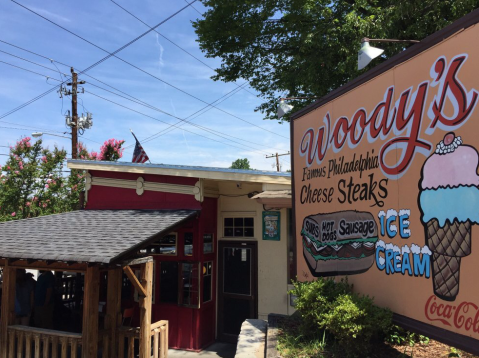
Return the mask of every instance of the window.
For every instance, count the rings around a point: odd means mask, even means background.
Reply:
[[[177,256],[177,233],[172,233],[163,237],[157,241],[145,248],[140,251],[143,254],[155,254],[168,255],[172,255]]]
[[[199,273],[199,267],[200,267],[198,262],[192,263],[180,263],[182,276],[182,285],[181,300],[178,304],[189,307],[199,308],[199,284],[200,280]]]
[[[214,237],[213,234],[204,234],[203,237],[203,253],[205,254],[214,252],[213,245],[214,242],[213,237]]]
[[[168,303],[195,308],[200,308],[200,289],[200,262],[179,262],[165,261],[160,263],[160,283],[159,281],[160,290],[159,301],[162,303]]]
[[[210,260],[209,262],[204,262],[203,265],[203,302],[207,302],[212,300],[212,276],[213,264]]]
[[[184,255],[187,256],[192,256],[193,254],[193,233],[187,232],[188,233],[184,233]]]
[[[179,274],[178,266],[178,262],[165,261],[160,263],[160,302],[165,303],[178,303],[178,272]]]
[[[233,218],[224,218],[224,237],[254,237],[254,218],[248,217],[237,217]]]

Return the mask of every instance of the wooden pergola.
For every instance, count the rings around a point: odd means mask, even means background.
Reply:
[[[138,341],[140,358],[166,357],[168,346],[168,321],[151,322],[151,314],[153,275],[153,257],[142,257],[141,249],[147,246],[180,226],[197,215],[196,211],[184,210],[155,211],[125,210],[118,211],[110,210],[84,210],[74,212],[23,220],[0,223],[0,265],[3,269],[3,283],[0,326],[0,358],[21,357],[69,357],[76,358],[81,350],[81,358],[96,358],[101,351],[103,357],[125,357],[125,340],[127,344],[127,357],[134,357],[134,342]],[[84,274],[82,333],[72,333],[14,325],[15,317],[15,298],[16,272],[18,268],[29,269],[76,272]],[[122,327],[121,294],[123,272],[128,277],[139,294],[140,327]],[[107,297],[104,327],[100,329],[99,320],[100,272],[107,272]],[[140,267],[140,279],[135,276],[131,266]]]

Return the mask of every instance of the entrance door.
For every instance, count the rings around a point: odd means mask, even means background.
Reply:
[[[257,242],[241,242],[239,241],[231,242],[219,241],[219,263],[218,324],[218,336],[219,340],[235,343],[240,332],[241,324],[248,318],[257,318]]]

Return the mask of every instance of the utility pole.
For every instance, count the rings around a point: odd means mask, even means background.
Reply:
[[[276,157],[276,161],[277,171],[280,172],[279,156],[289,155],[290,154],[289,150],[288,153],[280,154],[277,153],[270,156],[266,156],[266,158],[271,158]]]
[[[78,82],[78,76],[72,66],[71,70],[72,76],[72,82],[66,84],[73,87],[70,92],[72,96],[72,134],[71,132],[72,138],[72,159],[77,159],[78,127],[78,123],[77,100],[77,85],[86,83],[83,81]]]

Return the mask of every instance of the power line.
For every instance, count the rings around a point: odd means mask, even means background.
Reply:
[[[183,119],[164,111],[136,98],[109,85],[103,82],[106,85],[125,94],[134,99],[127,98],[90,82],[89,84],[108,92],[146,107],[155,110],[179,120],[183,122],[169,125],[169,127],[142,140],[143,143],[153,140],[187,123],[201,129],[226,139],[229,138],[224,137],[224,133],[196,124],[191,123],[192,120],[212,109],[212,106],[206,106]],[[212,103],[218,102],[217,104],[227,99],[238,92],[245,83],[239,87],[241,88],[236,88],[221,97]],[[1,50],[0,51],[12,56],[55,72],[55,70],[37,63],[9,53]],[[4,63],[20,69],[45,77],[49,78],[51,77],[10,64],[6,62],[0,61]],[[244,139],[229,135],[228,136],[258,146],[256,143]],[[48,59],[53,62],[53,60],[41,55],[34,53],[36,55]],[[60,64],[70,67],[69,65],[58,62]],[[127,149],[135,145],[131,145],[124,148]],[[4,41],[0,40],[2,42],[10,44]],[[190,122],[186,120],[190,118]],[[239,142],[233,141],[241,145]],[[23,49],[17,46],[14,46],[18,48]],[[91,77],[96,80],[94,77],[90,76]],[[59,80],[52,78],[57,81]],[[24,50],[30,52],[32,51]]]
[[[153,30],[157,27],[164,23],[188,7],[190,5],[187,5],[152,28],[112,53],[105,50],[104,51],[110,54],[92,65],[80,72],[79,74],[86,72],[97,66],[108,59],[116,54],[140,39]],[[55,86],[49,90],[41,94],[27,102],[23,104],[0,116],[0,119],[12,114],[21,109],[42,98],[52,92],[57,88]],[[13,2],[31,12],[41,17],[55,25],[73,34],[73,33],[43,16],[39,14],[19,3],[14,0],[10,0]],[[198,0],[193,0],[192,4],[193,3]],[[74,35],[81,38],[81,37],[75,34]],[[60,84],[62,84],[66,81],[64,81]],[[84,40],[88,42],[88,40]]]
[[[197,10],[194,6],[191,5],[191,6],[194,10],[200,14],[200,16],[203,16],[203,14],[201,14],[201,12]],[[189,1],[185,0],[186,3],[189,3],[187,2]]]
[[[36,15],[46,20],[56,26],[79,38],[93,46],[109,54],[108,55],[82,72],[85,72],[105,61],[111,57],[114,57],[136,69],[187,95],[203,103],[208,104],[207,102],[194,95],[191,94],[171,84],[166,81],[139,67],[115,55],[119,52],[147,34],[153,31],[165,21],[169,19],[165,20],[161,23],[151,28],[146,32],[115,51],[111,53],[103,48],[80,36],[47,18],[23,5],[14,0],[10,0]],[[289,140],[289,138],[245,120],[216,106],[212,106],[216,109],[226,114],[263,130],[284,138]],[[198,0],[194,0],[169,18],[172,17]]]
[[[204,114],[214,108],[206,106],[190,115],[183,120],[186,120],[177,127],[187,123],[191,125],[196,126],[200,128],[207,128],[194,123],[193,125],[192,120]],[[173,126],[164,129],[142,140],[142,143],[148,142],[166,134],[174,130]],[[212,103],[219,104],[237,93],[240,89],[236,88],[229,92]],[[252,144],[257,145],[256,143],[240,138],[231,135],[227,135],[227,136],[241,140]],[[224,134],[224,133],[208,128],[210,130],[214,132]],[[131,148],[134,145],[131,145],[125,148]]]
[[[214,68],[210,66],[206,63],[189,52],[164,35],[159,32],[160,31],[155,30],[156,33],[161,36],[175,46],[199,62],[213,71],[216,72]],[[137,20],[149,28],[151,28],[151,26],[145,22],[128,10],[113,0],[109,0],[112,2],[121,9],[123,10]],[[245,88],[241,88],[245,91],[255,96],[258,96]],[[192,6],[190,7],[194,8],[201,16],[202,14]],[[240,87],[236,82],[232,82],[237,86]],[[188,3],[187,0],[184,1]],[[249,82],[244,82],[247,83]]]
[[[71,76],[64,73],[62,73],[59,71],[55,71],[55,70],[51,68],[40,64],[29,60],[24,58],[10,53],[2,50],[0,50],[0,52],[8,55],[22,60],[36,65],[42,67],[51,71],[58,72],[62,75],[63,74],[66,78],[67,76],[71,78]],[[62,79],[58,82],[62,82],[64,80]],[[49,76],[47,76],[45,77],[51,78],[53,78]],[[52,62],[53,64],[53,59]]]
[[[92,91],[85,91],[85,92],[95,96],[104,100],[112,103],[129,110],[137,113],[144,116],[155,120],[163,123],[168,124],[168,123],[154,117],[150,116],[146,114],[118,103],[106,98],[91,92]],[[203,137],[213,141],[231,146],[242,150],[246,149],[244,148],[243,148],[219,141],[203,135],[184,129],[186,131],[190,133],[192,133],[201,137]],[[261,152],[253,148],[247,148],[256,152]]]

